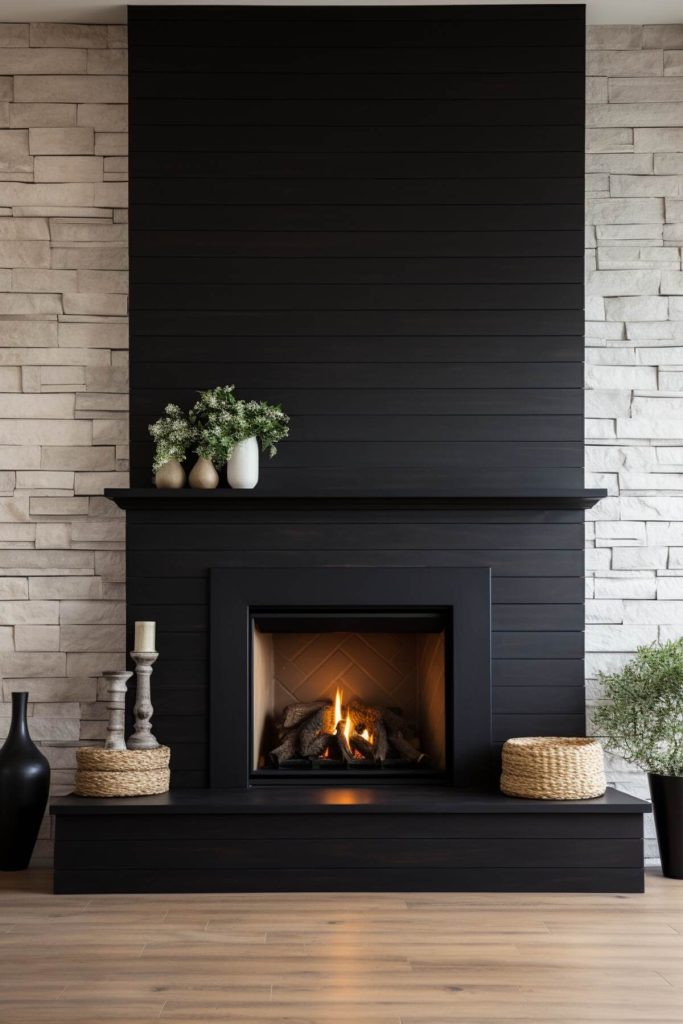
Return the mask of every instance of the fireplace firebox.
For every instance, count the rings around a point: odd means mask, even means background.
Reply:
[[[256,778],[296,779],[310,771],[323,773],[327,781],[342,772],[347,782],[351,774],[361,773],[365,782],[376,775],[412,778],[416,772],[442,778],[447,764],[445,647],[448,616],[438,609],[364,610],[355,608],[342,610],[284,610],[258,611],[251,616],[252,769]]]
[[[328,567],[291,569],[214,569],[211,575],[211,779],[212,787],[311,782],[329,784],[454,783],[471,786],[489,781],[492,761],[491,716],[491,622],[490,569]]]

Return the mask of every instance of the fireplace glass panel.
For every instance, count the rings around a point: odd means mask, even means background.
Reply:
[[[356,773],[360,777],[444,773],[446,765],[447,721],[444,617],[437,612],[366,613],[320,613],[266,612],[252,616],[252,772],[280,776],[318,771],[329,778],[332,772]]]

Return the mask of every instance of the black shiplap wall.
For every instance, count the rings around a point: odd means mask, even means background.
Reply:
[[[301,484],[363,492],[405,486],[459,490],[582,487],[582,308],[584,7],[542,7],[130,8],[132,483],[149,485],[151,454],[145,428],[170,399],[190,404],[196,389],[233,381],[244,395],[280,401],[293,416],[292,436],[265,470],[260,490],[295,492]],[[583,730],[583,515],[575,511],[416,511],[398,507],[392,511],[130,511],[127,536],[129,619],[158,619],[160,658],[154,673],[155,731],[173,746],[174,785],[199,786],[207,782],[207,672],[208,570],[217,565],[485,565],[493,567],[494,741],[521,734],[576,734]]]
[[[190,404],[197,389],[233,381],[243,395],[280,401],[293,416],[292,435],[276,460],[264,467],[264,486],[291,488],[304,479],[321,487],[340,482],[379,483],[388,476],[422,484],[454,479],[460,487],[582,487],[582,344],[584,7],[308,7],[130,8],[129,18],[131,73],[131,335],[133,483],[149,484],[151,453],[146,427],[170,399]]]

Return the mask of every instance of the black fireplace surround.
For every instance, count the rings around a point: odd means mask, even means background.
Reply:
[[[583,489],[584,8],[580,5],[488,6],[305,6],[137,7],[129,9],[131,489],[108,494],[126,513],[128,648],[135,619],[156,620],[159,655],[153,674],[154,732],[172,748],[172,791],[159,797],[111,801],[69,797],[56,801],[55,889],[62,892],[392,890],[641,891],[643,883],[642,816],[648,805],[612,790],[598,800],[550,802],[507,799],[497,789],[501,745],[509,736],[584,734],[584,511],[604,494]],[[395,615],[428,609],[444,621],[445,748],[437,770],[398,779],[380,771],[278,774],[260,771],[252,719],[253,623],[267,614]],[[291,433],[253,491],[153,491],[148,426],[171,400],[189,407],[199,390],[230,382],[243,397],[278,401],[291,416]]]
[[[252,675],[252,619],[268,610],[305,612],[315,622],[315,613],[356,613],[383,613],[389,623],[393,612],[435,611],[443,616],[446,638],[445,675],[447,762],[439,782],[460,787],[491,786],[495,780],[491,730],[491,589],[489,568],[406,568],[320,567],[316,568],[216,570],[211,571],[210,710],[210,783],[213,788],[245,788],[254,782],[249,679]],[[348,784],[368,784],[368,774],[346,772],[334,781],[329,773],[315,779],[308,773],[309,781]],[[373,781],[382,780],[381,769]],[[397,783],[389,775],[383,781]],[[422,777],[435,782],[430,773]]]

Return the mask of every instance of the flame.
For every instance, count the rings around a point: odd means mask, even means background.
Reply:
[[[373,743],[373,738],[368,729],[366,728],[361,732],[361,737],[369,743]]]
[[[344,729],[344,735],[348,743],[350,743],[350,741],[352,730],[352,725],[350,717],[347,715],[345,722]]]
[[[334,711],[334,729],[336,730],[337,725],[342,719],[342,691],[338,686],[336,693]]]

